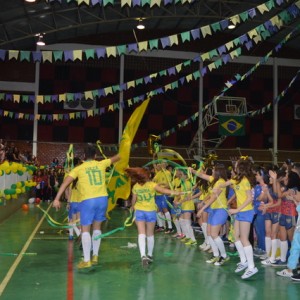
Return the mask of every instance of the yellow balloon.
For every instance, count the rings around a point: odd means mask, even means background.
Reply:
[[[16,189],[16,194],[21,194],[21,189],[19,188]]]
[[[5,195],[5,199],[8,200],[12,199],[11,198],[11,195]]]

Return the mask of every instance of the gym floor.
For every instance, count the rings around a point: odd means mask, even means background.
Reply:
[[[222,266],[209,265],[205,261],[211,254],[201,252],[197,246],[187,246],[170,236],[163,233],[156,233],[155,240],[154,263],[147,269],[142,269],[138,248],[134,247],[137,243],[137,231],[135,225],[128,227],[124,230],[118,231],[102,239],[100,253],[100,264],[92,271],[88,273],[81,273],[76,268],[76,264],[81,258],[81,251],[78,244],[75,240],[69,241],[66,229],[60,229],[58,224],[48,222],[45,214],[36,206],[31,204],[28,211],[19,209],[7,219],[1,223],[0,240],[0,300],[36,299],[43,300],[80,300],[118,299],[127,300],[202,299],[240,299],[244,300],[259,299],[300,299],[300,284],[276,275],[278,268],[262,266],[259,259],[255,258],[259,273],[247,280],[241,280],[241,274],[234,274],[235,265],[238,261],[238,257],[233,255],[228,263]],[[122,226],[129,215],[128,210],[117,208],[112,212],[111,219],[104,224],[103,229],[104,233]],[[41,207],[48,212],[52,219],[62,223],[67,216],[65,208],[57,212],[44,202]],[[197,237],[198,245],[202,243],[204,237],[198,233]]]

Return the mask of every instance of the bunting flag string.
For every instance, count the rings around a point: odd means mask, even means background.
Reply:
[[[31,120],[31,121],[35,119],[43,121],[48,121],[76,119],[86,118],[88,116],[92,116],[101,115],[106,112],[113,111],[120,108],[112,104],[107,107],[103,107],[99,109],[81,112],[64,114],[44,115],[39,114],[35,116],[31,114],[20,113],[16,113],[0,109],[0,116],[18,119]],[[265,57],[261,57],[254,67],[253,67],[247,72],[243,75],[237,74],[236,73],[235,78],[225,83],[226,87],[222,91],[222,92],[217,98],[224,95],[226,91],[239,81],[243,80],[250,76],[260,65],[266,63],[274,51],[279,51],[282,47],[293,35],[299,29],[299,25],[292,30],[280,43],[276,45],[274,49],[268,53]],[[127,101],[128,107],[145,100],[145,95],[141,95],[128,100]],[[199,114],[198,111],[188,119],[177,125],[179,128],[187,125],[198,118]],[[166,91],[167,91],[167,87],[165,86],[149,92],[149,97],[151,98]],[[187,81],[186,77],[181,77],[176,83],[180,82],[184,85]],[[203,112],[207,110],[210,104],[210,103],[203,108]],[[175,90],[179,85],[171,84]],[[240,51],[234,50],[235,53],[240,53]],[[125,103],[123,101],[123,107],[125,107]]]
[[[200,39],[214,34],[219,31],[224,31],[228,28],[229,20],[236,25],[242,22],[246,22],[249,18],[254,19],[258,13],[263,14],[276,8],[276,5],[281,6],[284,2],[289,3],[290,0],[270,0],[268,1],[241,13],[202,27],[188,31],[157,39],[144,41],[126,45],[121,45],[106,47],[101,47],[93,49],[77,50],[79,49],[69,50],[40,51],[8,50],[0,49],[0,61],[9,60],[15,60],[32,62],[49,63],[60,61],[66,62],[87,59],[99,59],[107,57],[115,57],[126,54],[132,53],[138,53],[144,51],[152,51],[156,50],[160,47],[164,49],[188,41]],[[133,6],[142,5],[147,5],[153,1],[159,6],[162,1],[148,0],[122,0],[121,4],[127,5],[132,2]],[[95,5],[99,3],[112,5],[116,0],[77,0],[77,3],[91,5]],[[192,3],[195,0],[164,0],[168,4],[174,2],[178,3],[179,1]],[[288,20],[289,16],[285,14],[280,15],[286,21]],[[298,1],[292,5],[298,8],[300,7],[300,1]],[[283,20],[277,19],[275,23],[280,24]],[[60,2],[63,0],[55,0]],[[295,10],[291,7],[291,11]]]
[[[229,53],[226,52],[234,46],[245,46],[248,51],[254,46],[252,40],[248,40],[254,35],[258,38],[256,44],[260,43],[270,37],[278,31],[287,18],[282,18],[283,23],[276,23],[275,20],[280,19],[278,14],[263,24],[259,25],[240,36],[224,44],[219,47],[197,56],[191,60],[187,60],[177,65],[129,82],[100,89],[75,93],[71,93],[67,92],[63,94],[55,95],[38,95],[36,99],[34,95],[21,95],[6,93],[0,93],[0,100],[11,101],[18,103],[21,101],[27,103],[36,101],[40,104],[45,104],[51,102],[58,102],[75,101],[79,99],[90,100],[94,100],[98,97],[104,97],[115,94],[117,92],[123,92],[140,84],[146,85],[152,83],[152,79],[161,76],[180,74],[184,67],[190,66],[192,62],[196,62],[217,59],[199,70],[189,74],[182,78],[163,87],[165,91],[176,88],[180,85],[191,80],[195,80],[218,68],[241,55],[241,48],[239,47]],[[85,112],[77,112],[77,116],[72,112],[69,117],[53,115],[52,119],[44,115],[37,115],[38,120],[49,120],[47,121],[77,118],[81,118]],[[287,8],[286,13],[290,11],[291,17],[297,17],[300,13],[299,9],[293,9]],[[103,113],[98,109],[88,111],[88,116],[100,115]],[[108,110],[113,110],[118,105],[113,105]],[[20,114],[18,118],[25,118],[24,114]],[[159,93],[159,89],[152,91]],[[130,100],[128,100],[128,106],[130,106]]]

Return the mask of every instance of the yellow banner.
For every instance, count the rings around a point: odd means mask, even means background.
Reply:
[[[122,199],[127,200],[130,195],[131,190],[131,185],[130,181],[125,174],[124,170],[129,166],[129,162],[131,145],[141,121],[149,103],[150,99],[147,99],[139,106],[135,109],[128,121],[124,129],[122,137],[120,143],[119,147],[119,151],[121,159],[115,164],[113,172],[107,187],[109,197],[107,212],[110,212],[116,205],[117,199]]]

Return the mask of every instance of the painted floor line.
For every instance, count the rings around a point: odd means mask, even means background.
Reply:
[[[45,213],[35,228],[25,244],[11,267],[3,280],[0,285],[0,298],[3,293],[6,287],[14,273],[16,269],[24,255],[22,254],[25,253],[34,237],[34,236],[44,220],[46,216]],[[50,204],[46,212],[48,212],[51,207],[51,205]]]

